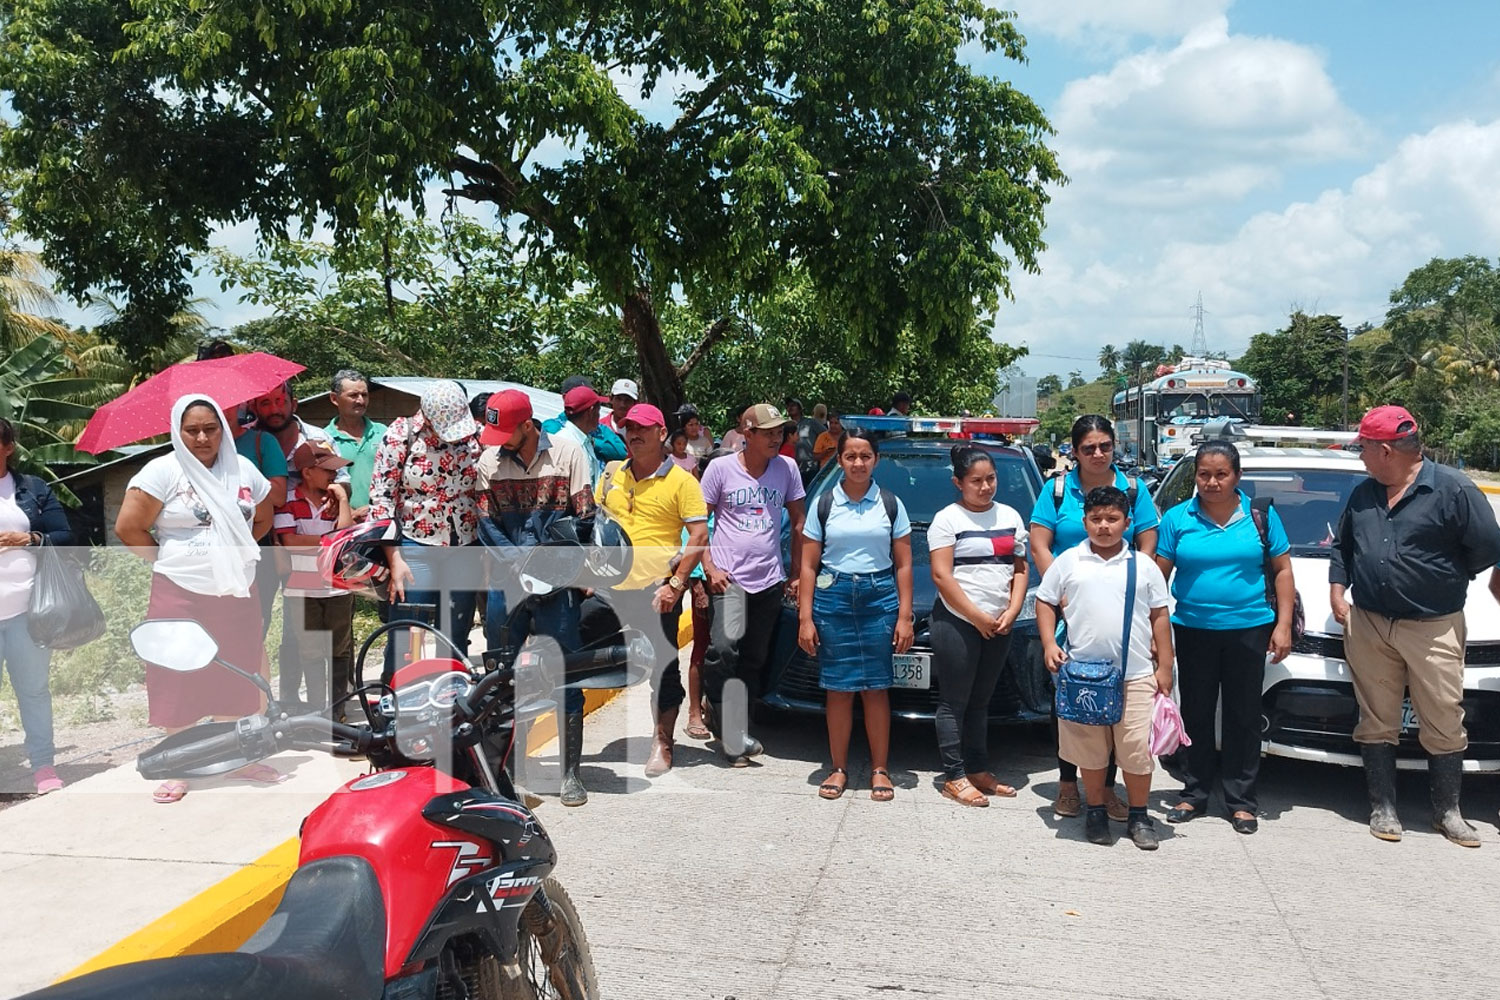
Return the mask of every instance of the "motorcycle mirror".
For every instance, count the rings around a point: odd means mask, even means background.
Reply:
[[[563,543],[537,546],[529,551],[519,568],[518,574],[522,588],[527,594],[544,595],[572,584],[582,572],[586,561],[586,553],[580,545]]]
[[[208,666],[217,658],[219,650],[214,639],[200,623],[189,620],[164,619],[143,622],[131,630],[130,639],[133,649],[141,659],[176,672],[193,672]]]

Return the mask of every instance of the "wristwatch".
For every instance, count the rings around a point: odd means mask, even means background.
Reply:
[[[679,593],[683,592],[686,588],[687,584],[674,574],[672,574],[664,581],[666,585],[670,586],[673,590]]]

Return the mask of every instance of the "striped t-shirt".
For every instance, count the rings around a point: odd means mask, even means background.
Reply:
[[[278,537],[296,534],[323,536],[336,530],[337,506],[333,505],[326,516],[304,495],[303,487],[298,485],[284,505],[275,508],[273,524],[274,532]],[[317,562],[318,546],[287,546],[291,570],[285,585],[285,595],[300,597],[323,597],[338,596],[346,592],[332,588],[319,572]]]
[[[927,532],[929,550],[952,547],[955,578],[971,601],[987,614],[996,615],[1008,605],[1015,560],[1026,558],[1028,533],[1025,521],[1017,511],[1006,505],[994,502],[988,511],[978,512],[967,509],[960,503],[953,503],[936,514]]]

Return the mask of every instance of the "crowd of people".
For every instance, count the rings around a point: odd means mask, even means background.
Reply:
[[[456,381],[429,382],[416,412],[383,425],[369,417],[369,379],[346,368],[328,386],[337,415],[325,428],[303,422],[287,385],[226,412],[205,395],[185,394],[172,409],[170,449],[132,478],[114,530],[153,569],[148,618],[196,618],[211,632],[224,659],[270,676],[265,637],[276,594],[284,595],[278,697],[283,706],[333,711],[351,695],[354,598],[320,574],[315,553],[325,536],[359,522],[390,522],[388,620],[428,616],[463,654],[478,612],[488,646],[545,636],[566,650],[627,623],[643,629],[656,655],[651,681],[655,725],[644,773],[655,778],[671,771],[682,704],[689,738],[715,740],[726,765],[743,768],[765,748],[750,731],[748,706],[762,692],[782,604],[797,607],[797,645],[816,660],[825,697],[829,763],[816,794],[831,801],[846,795],[857,702],[871,763],[870,798],[894,799],[889,760],[894,659],[914,644],[912,524],[900,496],[879,486],[880,437],[798,400],[745,403],[719,438],[690,404],[667,416],[623,378],[605,396],[581,375],[561,385],[562,412],[541,420],[528,394],[515,388],[470,399]],[[1030,567],[1041,575],[1035,608],[1045,662],[1059,686],[1057,817],[1084,817],[1086,839],[1110,844],[1112,820],[1143,850],[1159,843],[1147,806],[1153,773],[1153,704],[1176,687],[1189,746],[1179,757],[1185,785],[1164,818],[1181,824],[1205,815],[1216,790],[1236,831],[1257,832],[1261,694],[1265,665],[1290,653],[1296,600],[1287,535],[1274,508],[1246,495],[1235,445],[1208,441],[1194,454],[1195,496],[1159,515],[1146,489],[1115,465],[1116,433],[1107,417],[1085,414],[1071,428],[1073,467],[1051,479],[1026,513],[997,501],[993,453],[961,441],[952,450],[954,501],[936,514],[926,535],[937,598],[928,618],[937,696],[935,738],[942,796],[974,808],[1017,793],[997,776],[988,745],[988,710],[1026,600]],[[1500,561],[1500,533],[1488,504],[1468,479],[1423,457],[1416,421],[1400,407],[1379,407],[1361,423],[1358,446],[1371,477],[1353,494],[1335,535],[1330,578],[1333,615],[1345,626],[1376,837],[1400,838],[1394,803],[1395,751],[1405,688],[1420,715],[1438,829],[1457,843],[1479,843],[1461,816],[1463,613],[1466,580]],[[24,584],[36,568],[29,547],[69,542],[65,517],[42,481],[7,471],[15,433],[0,420],[0,657],[16,686],[38,791],[55,791],[46,654],[26,637]],[[557,590],[515,621],[506,597],[519,563],[560,518],[589,516],[600,506],[627,532],[635,555],[628,577],[608,591]],[[228,672],[179,673],[146,664],[150,723],[173,733],[206,717],[231,720],[262,708],[260,690]],[[562,803],[582,806],[583,694],[570,688],[562,698]],[[808,509],[806,481],[830,461],[842,476]],[[276,784],[282,774],[261,763],[233,773],[240,780]],[[446,557],[473,545],[485,555],[476,576]],[[690,611],[693,655],[679,663],[680,617]],[[189,785],[169,780],[153,792],[157,802],[180,801]],[[404,638],[386,643],[385,678],[398,669]],[[910,397],[898,393],[890,410],[909,413]]]

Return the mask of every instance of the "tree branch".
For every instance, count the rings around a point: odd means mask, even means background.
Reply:
[[[701,91],[691,105],[687,107],[677,121],[670,126],[666,133],[668,138],[674,137],[681,131],[695,123],[700,117],[732,84],[727,73],[720,76]]]
[[[681,366],[676,369],[679,380],[685,380],[698,364],[703,360],[716,344],[720,340],[732,329],[733,320],[726,316],[718,319],[708,326],[701,341],[695,346]]]

